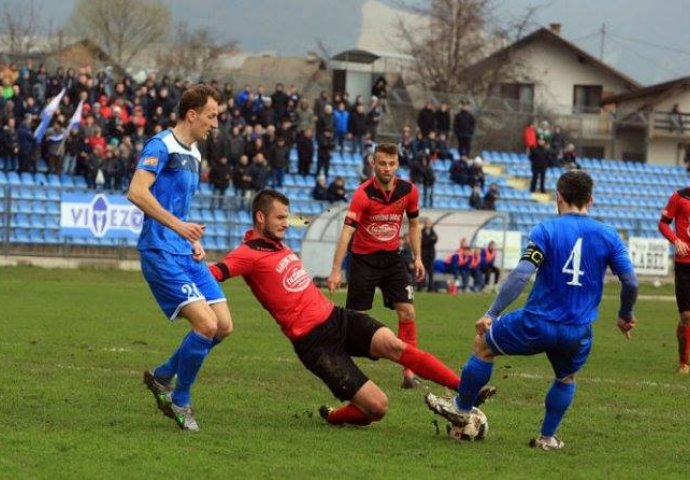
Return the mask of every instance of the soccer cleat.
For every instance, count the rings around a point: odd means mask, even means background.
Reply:
[[[560,450],[564,448],[564,442],[554,436],[550,437],[539,436],[533,439],[528,443],[531,448],[540,449],[546,451],[551,451]]]
[[[333,407],[330,407],[326,405],[322,405],[319,409],[319,414],[324,420],[328,422],[329,415],[335,410]]]
[[[431,411],[441,416],[456,426],[462,427],[468,424],[471,420],[471,413],[460,411],[456,406],[455,401],[455,397],[447,397],[437,396],[431,393],[427,393],[424,398],[426,404]]]
[[[489,399],[495,395],[497,391],[496,387],[486,385],[481,388],[478,395],[476,401],[475,399],[474,407],[479,407]]]
[[[171,402],[170,404],[170,408],[173,414],[173,418],[174,418],[179,428],[183,430],[187,430],[193,432],[198,432],[200,429],[198,424],[194,416],[193,411],[190,406],[180,407]]]
[[[169,384],[162,383],[155,379],[153,372],[148,370],[143,373],[143,382],[153,395],[156,401],[158,409],[162,411],[167,416],[174,419],[174,415],[170,407],[172,403],[171,396],[171,389]]]
[[[690,374],[690,365],[686,364],[679,364],[677,371],[677,373],[682,374]]]
[[[421,387],[422,383],[421,379],[415,375],[409,376],[404,376],[401,385],[401,389],[415,389]]]

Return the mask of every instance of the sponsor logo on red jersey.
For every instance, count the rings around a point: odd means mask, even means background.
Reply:
[[[384,223],[384,224],[377,223],[373,223],[365,227],[367,231],[371,236],[380,241],[385,242],[389,241],[398,237],[399,225],[397,224]]]

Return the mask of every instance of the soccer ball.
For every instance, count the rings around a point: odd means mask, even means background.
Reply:
[[[655,279],[653,282],[653,286],[656,288],[660,288],[661,286],[661,281],[659,279]]]
[[[468,441],[481,440],[485,438],[488,432],[488,421],[486,415],[478,408],[474,407],[472,410],[472,420],[466,425],[462,427],[456,426],[451,424],[447,424],[446,429],[448,437],[453,440],[459,441],[464,440]]]

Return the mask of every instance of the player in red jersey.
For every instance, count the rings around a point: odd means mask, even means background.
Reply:
[[[680,315],[680,319],[677,328],[677,332],[679,360],[678,372],[685,375],[690,373],[689,359],[690,345],[690,187],[676,191],[672,194],[666,206],[662,212],[658,226],[659,230],[675,247],[675,291],[677,304]],[[675,222],[675,233],[671,228],[670,224]]]
[[[335,396],[348,404],[336,409],[322,406],[319,413],[329,424],[342,424],[367,425],[382,418],[388,409],[387,397],[379,387],[366,377],[350,357],[386,358],[413,370],[423,377],[449,388],[456,388],[459,383],[458,375],[432,355],[405,343],[394,335],[392,331],[367,314],[334,306],[315,285],[305,270],[299,257],[283,243],[288,226],[289,200],[283,194],[270,190],[264,190],[255,197],[252,208],[254,227],[246,233],[243,244],[228,254],[221,262],[210,266],[211,273],[219,282],[238,275],[243,277],[258,300],[277,322],[285,335],[291,340],[295,351],[306,368],[323,380]],[[494,392],[488,389],[482,400]]]
[[[397,146],[393,144],[379,144],[375,150],[373,163],[374,177],[364,182],[354,193],[334,255],[332,269],[327,281],[331,294],[340,284],[342,279],[341,266],[348,250],[350,254],[346,308],[365,312],[371,309],[376,286],[382,291],[385,306],[396,311],[398,319],[398,337],[409,345],[417,346],[417,335],[415,317],[413,279],[409,278],[406,267],[398,249],[404,214],[408,216],[410,244],[414,258],[415,282],[425,278],[425,270],[421,257],[421,232],[419,222],[419,192],[414,184],[396,177],[399,162]],[[404,368],[402,388],[414,388],[420,383],[412,370]]]

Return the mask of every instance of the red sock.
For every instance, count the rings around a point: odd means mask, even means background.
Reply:
[[[410,321],[399,321],[398,326],[398,337],[405,343],[414,347],[418,346],[416,324],[414,320]],[[411,377],[416,373],[411,369],[405,368],[402,374],[406,377]]]
[[[679,357],[679,363],[684,364],[689,364],[690,343],[690,325],[685,325],[679,324],[677,328],[678,347]]]
[[[423,378],[433,381],[438,384],[454,390],[458,388],[460,381],[459,376],[436,357],[429,353],[412,346],[408,345],[402,354],[399,363],[405,367],[412,370]]]
[[[398,337],[402,340],[407,344],[415,347],[418,345],[416,324],[414,320],[410,321],[404,321],[406,322],[399,321],[398,326]]]
[[[331,412],[327,419],[328,423],[335,425],[345,424],[349,424],[363,426],[369,425],[372,421],[361,409],[354,404],[350,403]]]

